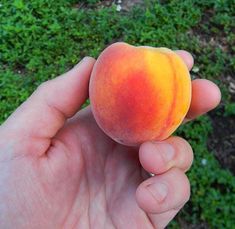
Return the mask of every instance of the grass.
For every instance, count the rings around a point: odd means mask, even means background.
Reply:
[[[22,103],[41,82],[54,77],[64,72],[70,68],[86,55],[97,57],[102,49],[109,44],[120,40],[136,45],[166,46],[172,49],[185,49],[194,54],[196,70],[192,72],[192,77],[206,78],[218,83],[223,93],[223,99],[222,104],[225,108],[225,112],[219,115],[226,117],[234,115],[234,102],[226,84],[222,80],[227,75],[233,76],[235,68],[235,36],[232,31],[235,27],[234,11],[235,0],[198,1],[190,0],[146,1],[144,7],[135,7],[129,12],[117,12],[115,7],[97,7],[97,0],[84,1],[46,0],[36,0],[30,1],[16,0],[12,1],[2,0],[0,8],[0,123],[4,121],[20,103]],[[178,134],[186,138],[192,144],[195,154],[194,165],[188,174],[192,188],[192,196],[189,202],[168,228],[181,228],[182,222],[192,225],[206,224],[210,228],[233,228],[235,224],[235,178],[228,170],[222,169],[215,157],[207,148],[207,141],[210,134],[213,131],[209,116],[204,116],[191,123],[185,125],[178,130]],[[82,3],[86,6],[82,8],[76,7],[78,3]]]

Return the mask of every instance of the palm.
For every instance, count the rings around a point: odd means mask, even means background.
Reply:
[[[48,152],[49,158],[43,163],[48,164],[46,171],[48,180],[47,184],[49,192],[44,194],[48,201],[55,203],[54,209],[64,209],[52,218],[58,218],[57,224],[53,226],[57,229],[62,222],[70,229],[72,224],[78,228],[88,227],[95,228],[128,228],[128,226],[136,226],[133,228],[147,228],[151,226],[148,218],[138,206],[135,199],[135,195],[136,189],[143,179],[138,159],[138,152],[128,147],[124,147],[116,143],[107,137],[97,126],[93,118],[89,109],[85,109],[75,120],[70,120],[53,141],[53,145]],[[43,209],[48,206],[42,206]]]

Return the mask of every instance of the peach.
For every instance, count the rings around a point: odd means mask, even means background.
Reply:
[[[182,122],[189,108],[191,99],[191,81],[189,72],[183,60],[174,52],[166,48],[156,48],[143,46],[137,47],[121,42],[112,44],[103,51],[98,58],[92,71],[89,88],[89,93],[92,112],[97,123],[104,132],[114,140],[125,145],[133,146],[137,146],[146,141],[155,140],[160,141],[166,139],[173,133]]]

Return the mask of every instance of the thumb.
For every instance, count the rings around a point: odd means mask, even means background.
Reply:
[[[57,78],[48,81],[41,84],[35,92],[13,113],[0,128],[0,135],[4,138],[11,141],[14,140],[14,146],[17,146],[17,151],[21,152],[22,149],[23,153],[29,146],[32,152],[32,143],[33,145],[33,149],[37,148],[37,154],[43,154],[50,145],[50,140],[64,124],[67,118],[72,117],[84,102],[88,96],[88,88],[90,76],[95,60],[89,57],[86,57],[77,65],[73,69]]]

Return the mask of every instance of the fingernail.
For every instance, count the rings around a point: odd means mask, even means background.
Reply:
[[[86,61],[90,59],[94,59],[91,57],[88,56],[84,57],[81,61],[81,62]]]
[[[155,200],[156,199],[159,203],[163,202],[166,197],[168,193],[168,188],[166,184],[162,183],[154,183],[152,184],[151,184],[146,187],[149,191]]]
[[[93,58],[87,56],[83,58],[79,63],[74,66],[74,68],[77,68],[78,67],[90,59],[91,59]]]
[[[169,162],[170,161],[174,158],[175,152],[174,148],[171,144],[167,143],[156,143],[158,148],[159,152],[161,152],[162,155],[165,161],[165,162]]]
[[[163,155],[164,155],[166,161],[171,161],[174,157],[175,151],[173,146],[169,144],[165,144],[165,151]]]

